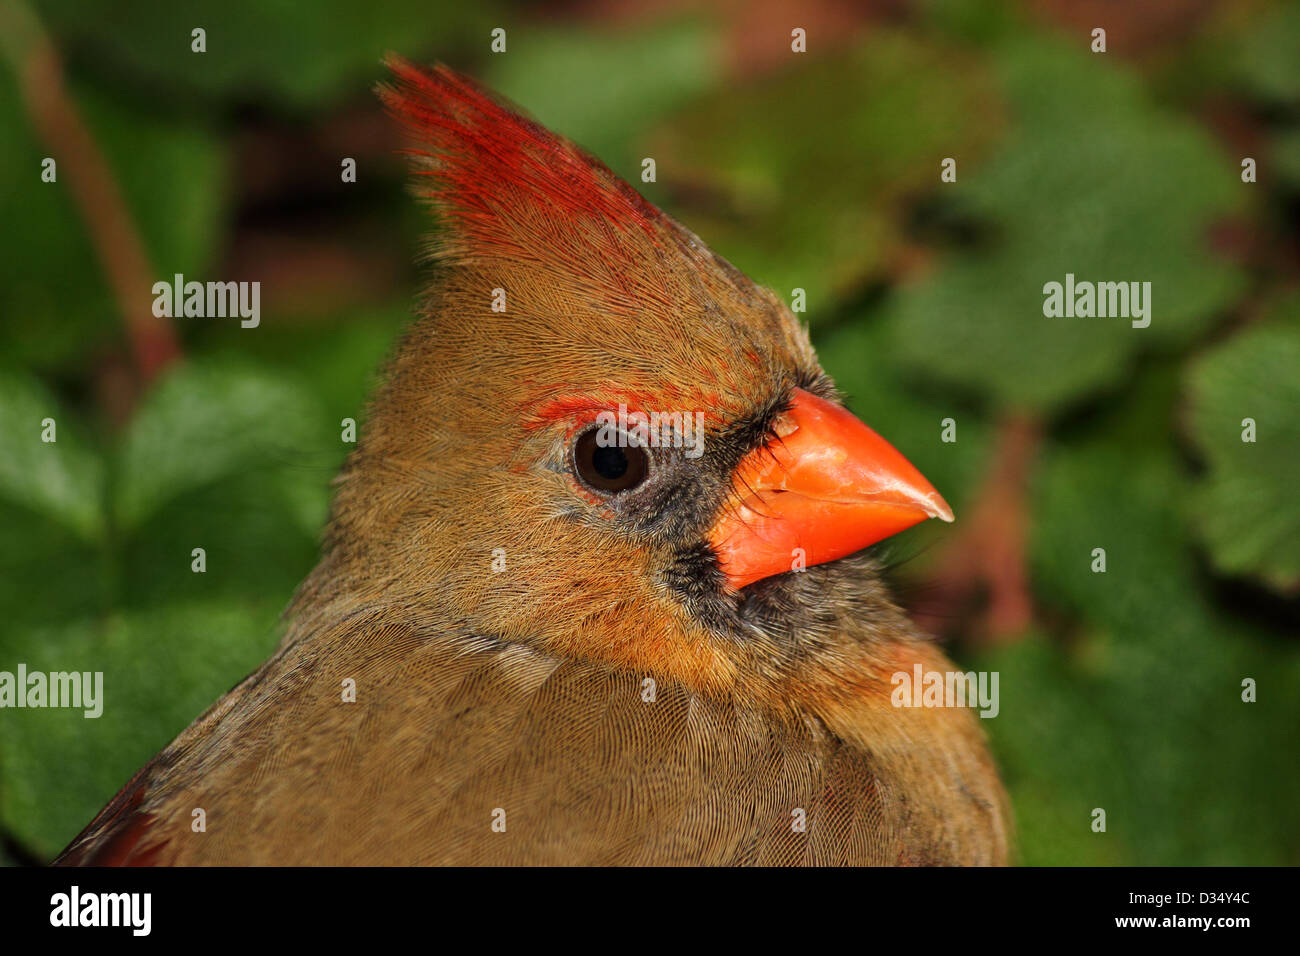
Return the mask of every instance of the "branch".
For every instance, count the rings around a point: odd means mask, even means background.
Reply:
[[[921,590],[932,598],[913,612],[917,619],[932,630],[941,629],[964,609],[969,609],[983,593],[988,597],[975,627],[986,641],[1001,642],[1029,628],[1034,616],[1027,571],[1028,487],[1042,432],[1037,419],[1010,414],[999,422],[991,465],[972,509],[941,559],[931,582]]]
[[[69,178],[71,195],[85,224],[124,321],[141,390],[182,354],[171,322],[152,315],[153,272],[142,239],[108,165],[67,92],[57,51],[32,11],[20,0],[0,0],[0,44],[16,75],[31,124]]]

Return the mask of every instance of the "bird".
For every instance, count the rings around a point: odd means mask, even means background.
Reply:
[[[589,154],[459,72],[390,56],[378,95],[406,138],[413,191],[433,217],[431,281],[370,400],[359,438],[337,477],[319,562],[292,596],[275,653],[145,765],[53,862],[60,865],[998,865],[1008,862],[1012,825],[1006,796],[979,721],[968,707],[898,707],[897,674],[955,670],[937,643],[909,619],[889,593],[874,544],[930,518],[953,520],[944,498],[897,449],[847,409],[801,323],[777,294],[756,284]]]

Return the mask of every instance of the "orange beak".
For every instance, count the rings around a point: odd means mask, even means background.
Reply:
[[[847,410],[801,389],[794,391],[794,405],[777,421],[777,438],[746,456],[736,470],[735,486],[744,496],[738,506],[726,510],[708,536],[731,587],[738,589],[766,577],[838,559],[934,516],[951,523],[954,513],[932,485],[897,450]]]

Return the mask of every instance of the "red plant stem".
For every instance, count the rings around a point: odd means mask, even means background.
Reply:
[[[987,600],[978,629],[989,642],[1002,642],[1028,629],[1034,616],[1027,569],[1029,479],[1041,439],[1041,425],[1033,417],[1011,414],[998,423],[992,460],[972,510],[963,519],[961,533],[955,537],[939,563],[928,591],[936,595],[939,607],[915,609],[917,618],[932,629],[940,629],[985,586]]]
[[[23,37],[4,45],[17,72],[23,98],[33,127],[52,154],[61,172],[66,171],[71,193],[89,233],[124,322],[141,390],[156,378],[166,366],[180,357],[181,349],[173,327],[167,319],[152,315],[153,272],[142,240],[109,167],[65,88],[60,60],[51,41],[25,6],[10,0],[4,25]]]

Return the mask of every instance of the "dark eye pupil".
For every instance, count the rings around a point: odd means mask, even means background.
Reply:
[[[591,489],[608,494],[629,490],[641,484],[648,477],[650,462],[648,451],[639,445],[628,442],[624,435],[616,444],[600,442],[600,430],[592,428],[578,437],[573,450],[573,466],[578,478]]]
[[[628,459],[623,449],[615,447],[598,447],[594,451],[592,462],[593,467],[598,474],[608,480],[615,480],[623,476],[628,468]]]

